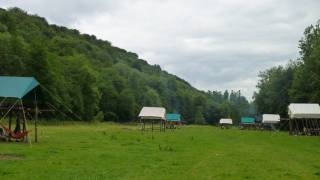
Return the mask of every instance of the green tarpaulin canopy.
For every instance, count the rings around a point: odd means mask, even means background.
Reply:
[[[21,99],[22,98],[31,91],[39,85],[39,83],[35,78],[31,77],[20,77],[4,76],[0,76],[0,97],[11,98],[17,98]]]
[[[181,121],[181,115],[179,114],[166,114],[166,120],[169,121]]]
[[[241,123],[247,124],[251,124],[255,123],[255,118],[249,117],[242,117],[241,119]]]

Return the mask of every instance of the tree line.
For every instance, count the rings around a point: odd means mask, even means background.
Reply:
[[[260,79],[257,85],[258,91],[254,95],[254,101],[257,108],[257,112],[261,114],[264,113],[278,113],[282,116],[287,117],[288,105],[291,103],[320,103],[320,29],[319,24],[309,26],[305,29],[304,36],[299,42],[300,56],[298,59],[289,61],[289,63],[285,66],[277,66],[260,73]]]
[[[0,75],[21,76],[34,76],[47,90],[39,89],[39,103],[41,107],[52,106],[65,113],[46,116],[46,118],[69,118],[62,115],[68,113],[67,108],[70,109],[84,121],[101,120],[106,121],[127,122],[136,120],[139,110],[144,106],[163,106],[170,112],[181,113],[185,121],[198,124],[215,123],[220,117],[231,117],[238,119],[243,115],[248,114],[249,102],[242,96],[240,91],[223,92],[211,91],[206,92],[198,90],[184,80],[161,69],[160,65],[150,65],[136,54],[114,46],[108,41],[97,39],[94,35],[82,34],[77,30],[55,25],[51,25],[43,18],[36,15],[30,15],[17,7],[6,10],[0,8]]]

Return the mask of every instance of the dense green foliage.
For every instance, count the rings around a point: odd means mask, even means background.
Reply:
[[[104,123],[94,124],[78,124],[55,126],[40,126],[40,143],[34,144],[9,143],[0,145],[0,180],[23,179],[44,179],[48,180],[65,179],[162,179],[277,179],[306,179],[311,180],[320,178],[320,142],[318,137],[288,136],[287,132],[245,131],[234,129],[225,130],[211,126],[186,126],[181,129],[172,131],[147,133],[141,133],[136,126],[109,124]]]
[[[108,121],[116,121],[121,122],[135,120],[139,111],[142,106],[164,106],[170,112],[180,112],[185,120],[191,123],[213,123],[221,117],[231,117],[237,119],[248,112],[248,102],[239,92],[223,93],[217,92],[207,92],[199,91],[183,80],[162,70],[159,65],[149,65],[145,60],[139,59],[138,55],[113,46],[107,41],[100,40],[92,35],[82,34],[78,31],[54,25],[49,25],[44,18],[29,14],[17,8],[7,10],[0,9],[0,75],[33,76],[39,80],[42,85],[39,96],[41,107],[55,107],[66,114],[71,113],[66,109],[70,109],[83,120],[102,119]]]
[[[287,108],[290,103],[320,103],[320,26],[317,25],[306,28],[303,39],[299,43],[301,58],[295,61],[291,61],[286,67],[275,67],[265,71],[260,74],[260,80],[257,86],[259,90],[254,96],[257,107],[257,111],[260,113],[279,113],[283,116],[287,116]]]

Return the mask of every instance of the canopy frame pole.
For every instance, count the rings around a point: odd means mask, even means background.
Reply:
[[[3,103],[7,98],[6,96],[0,103],[0,107],[1,107]]]
[[[42,88],[44,90],[54,99],[60,104],[66,108],[66,110],[67,110],[79,120],[81,121],[82,120],[80,116],[73,112],[71,108],[70,108],[59,100],[58,97],[53,95],[47,88],[42,85],[40,85]]]
[[[23,131],[26,132],[27,130],[27,122],[25,114],[24,107],[22,100],[23,99],[20,99],[20,103],[22,108],[23,118]],[[26,136],[26,139],[24,140],[28,141],[29,139],[28,133]]]
[[[5,118],[13,108],[17,103],[19,100],[20,99],[16,100],[16,101],[9,109],[5,114],[3,114],[5,115],[0,118],[0,123],[1,121],[1,120]]]

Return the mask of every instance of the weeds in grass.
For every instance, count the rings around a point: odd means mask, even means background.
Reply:
[[[21,160],[25,158],[25,156],[23,155],[11,153],[6,153],[8,154],[0,154],[0,160]]]
[[[52,149],[50,149],[46,152],[49,154],[57,154],[58,152],[59,151]]]
[[[160,151],[174,152],[173,151],[175,150],[170,146],[166,146],[162,147],[159,143],[158,147]]]
[[[111,135],[110,138],[112,140],[117,140],[117,136],[113,135]]]
[[[0,175],[5,176],[15,174],[13,172],[5,171],[0,170]]]

